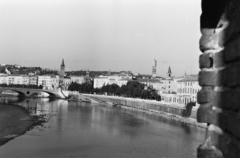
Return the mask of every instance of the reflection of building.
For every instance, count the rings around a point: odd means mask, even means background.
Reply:
[[[157,60],[154,59],[153,61],[152,70],[152,77],[156,78],[154,77],[156,77],[157,65]]]

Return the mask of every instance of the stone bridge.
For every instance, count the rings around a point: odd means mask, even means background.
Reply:
[[[19,96],[22,96],[29,97],[35,94],[39,94],[43,92],[48,93],[50,97],[61,98],[68,98],[68,91],[62,91],[61,89],[53,90],[37,89],[20,88],[10,87],[0,87],[0,92],[3,91],[9,90],[15,92],[19,93]]]

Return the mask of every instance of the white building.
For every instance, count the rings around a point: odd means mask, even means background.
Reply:
[[[43,89],[51,89],[52,86],[51,81],[52,81],[51,76],[44,75],[42,76],[38,76],[38,83],[37,81],[39,87],[41,84],[43,87]]]
[[[59,86],[59,76],[57,75],[52,75],[51,78],[51,89],[57,89]]]
[[[104,86],[105,85],[117,84],[117,85],[121,87],[122,85],[127,84],[128,81],[132,79],[132,76],[125,74],[113,74],[115,75],[105,76],[101,76],[94,78],[94,88],[100,88]]]
[[[26,80],[28,80],[26,78],[20,75],[10,75],[12,76],[8,76],[8,84],[20,84],[18,85],[26,84]]]
[[[36,76],[29,76],[29,85],[38,85],[38,77]]]
[[[103,86],[108,84],[109,82],[108,76],[100,76],[95,78],[94,79],[94,88],[99,88],[103,87]]]
[[[62,88],[65,90],[67,90],[70,84],[72,83],[71,78],[65,77],[62,79]]]
[[[29,76],[24,75],[23,77],[22,75],[22,84],[25,85],[29,85],[30,80],[29,82]]]
[[[71,82],[75,82],[79,84],[83,84],[85,81],[85,76],[70,76]]]
[[[191,75],[187,76],[184,76],[186,77],[177,81],[177,92],[176,94],[172,94],[164,93],[161,95],[162,99],[162,101],[169,103],[173,103],[185,105],[191,102],[196,102],[197,97],[197,93],[200,89],[200,87],[198,83],[198,75]]]
[[[165,79],[162,80],[163,85],[162,83],[162,87],[161,91],[164,93],[170,93],[168,94],[176,93],[177,89],[176,90],[176,85],[174,79],[170,78],[167,78]]]
[[[1,75],[0,78],[0,84],[8,84],[8,76],[6,75]]]
[[[117,81],[117,85],[120,87],[124,85],[126,85],[129,80],[123,79],[122,81],[121,79]]]
[[[179,99],[177,94],[164,93],[162,94],[161,95],[161,100],[167,103],[179,104]]]
[[[180,105],[181,103],[186,104],[190,102],[196,102],[196,99],[197,93],[201,88],[198,83],[198,76],[196,75],[190,75],[183,79],[178,81],[178,86],[177,84],[178,90],[177,92],[178,96]]]
[[[162,82],[158,79],[139,79],[135,80],[147,86],[149,86],[156,90],[158,94],[161,94],[162,93],[161,89],[162,85]]]
[[[162,88],[161,90],[163,93],[174,94],[177,92],[176,85],[176,81],[173,79],[171,70],[170,66],[169,66],[167,74],[167,77],[164,79],[162,81],[163,85],[162,83]]]

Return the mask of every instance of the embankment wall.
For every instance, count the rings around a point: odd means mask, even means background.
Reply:
[[[100,103],[108,104],[113,105],[117,105],[131,108],[143,110],[151,112],[158,113],[162,115],[164,113],[169,116],[174,118],[179,121],[192,124],[203,127],[206,126],[202,124],[198,124],[196,121],[196,113],[197,109],[196,107],[192,108],[192,111],[190,116],[188,117],[182,117],[185,110],[185,107],[182,105],[172,105],[161,102],[148,100],[138,99],[127,98],[121,97],[109,96],[99,95],[85,94],[83,95],[91,99]]]

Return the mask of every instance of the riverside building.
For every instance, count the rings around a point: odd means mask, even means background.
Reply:
[[[126,85],[129,80],[132,80],[132,76],[125,74],[113,74],[115,75],[105,76],[99,76],[94,78],[94,88],[100,88],[104,86],[105,85],[117,84],[117,85],[121,87],[122,85]]]

